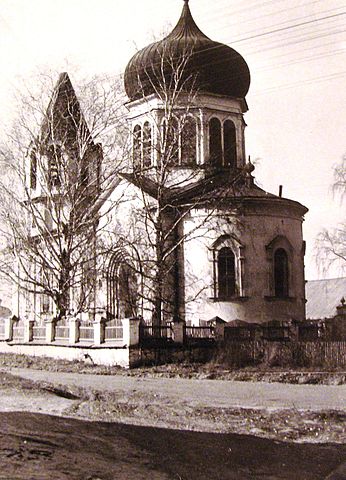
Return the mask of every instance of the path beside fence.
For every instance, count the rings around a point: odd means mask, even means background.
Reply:
[[[122,375],[111,376],[42,371],[31,369],[14,368],[9,371],[14,374],[28,379],[44,381],[70,386],[74,385],[88,389],[118,392],[125,392],[129,394],[133,392],[149,394],[175,400],[192,402],[196,406],[230,408],[234,407],[247,408],[294,408],[300,410],[326,410],[333,409],[340,410],[346,408],[346,385],[337,386],[317,385],[298,385],[258,382],[242,382],[221,380],[165,378],[153,378],[133,377]]]

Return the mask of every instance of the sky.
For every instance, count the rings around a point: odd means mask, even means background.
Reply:
[[[230,45],[244,57],[250,69],[252,81],[247,98],[249,110],[246,114],[246,152],[257,165],[254,174],[259,185],[266,190],[278,194],[279,185],[283,185],[283,196],[296,200],[310,208],[303,226],[307,246],[306,263],[306,279],[329,278],[341,275],[342,271],[337,267],[323,273],[316,264],[315,238],[322,228],[332,228],[345,219],[345,205],[332,196],[333,168],[346,152],[346,0],[232,0],[190,0],[190,9],[199,28],[212,39]],[[183,0],[0,0],[0,136],[9,128],[12,116],[13,93],[22,79],[29,79],[32,73],[47,67],[64,72],[67,64],[77,65],[82,75],[107,74],[121,74],[132,55],[155,39],[161,38],[178,20],[183,4]]]

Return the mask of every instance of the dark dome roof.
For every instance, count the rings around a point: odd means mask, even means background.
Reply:
[[[250,83],[250,74],[247,64],[241,55],[228,46],[211,40],[200,31],[193,19],[188,4],[188,0],[184,0],[185,4],[180,18],[176,26],[170,34],[162,40],[151,44],[135,54],[127,65],[124,76],[125,90],[131,101],[154,92],[158,89],[162,89],[162,84],[167,88],[179,87],[195,88],[199,91],[239,98],[244,98],[248,91]],[[177,76],[174,72],[180,71],[184,67],[182,75]],[[176,80],[178,76],[180,84],[176,85]]]

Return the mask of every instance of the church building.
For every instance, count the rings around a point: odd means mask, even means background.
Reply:
[[[101,312],[106,320],[116,322],[128,317],[142,317],[146,324],[165,325],[171,322],[184,322],[188,325],[202,325],[216,316],[226,321],[237,320],[260,323],[274,321],[305,320],[304,243],[301,226],[308,209],[296,201],[269,193],[256,185],[253,165],[246,155],[244,117],[248,109],[246,98],[250,85],[250,72],[245,60],[232,48],[207,37],[197,26],[185,0],[179,22],[166,37],[138,51],[129,61],[124,75],[131,149],[126,166],[116,173],[111,188],[101,194],[96,206],[89,197],[98,194],[103,145],[95,145],[91,139],[82,166],[82,184],[93,178],[93,189],[88,189],[88,201],[82,204],[87,208],[92,208],[98,224],[93,226],[97,238],[90,242],[90,258],[95,265],[88,270],[94,272],[89,300],[80,308],[76,306],[75,294],[69,295],[70,308],[92,317],[93,312]],[[60,189],[59,165],[51,161],[50,185]],[[68,85],[70,95],[74,95],[68,76],[64,74],[59,81],[59,91]],[[37,188],[37,175],[31,155],[31,188]],[[96,250],[99,244],[108,246],[99,255]],[[36,302],[36,314],[44,307]],[[45,312],[50,310],[46,297]]]

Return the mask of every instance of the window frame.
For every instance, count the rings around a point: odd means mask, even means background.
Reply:
[[[237,164],[237,135],[236,126],[233,120],[227,118],[223,123],[223,165],[232,169],[236,168]],[[232,125],[232,128],[230,132],[226,132],[227,125]],[[231,138],[229,134],[233,134]],[[229,141],[232,140],[232,143]]]
[[[63,150],[61,145],[52,143],[48,146],[47,155],[48,184],[51,189],[58,190],[62,188],[63,184],[63,180],[62,176],[63,172]]]
[[[220,302],[230,302],[240,300],[247,300],[245,285],[245,263],[244,250],[245,248],[238,239],[228,234],[224,234],[219,237],[211,246],[209,250],[210,254],[209,258],[212,263],[212,294],[211,298],[215,301]],[[219,281],[219,270],[218,259],[220,251],[225,248],[227,248],[234,254],[234,293],[226,297],[220,294]]]
[[[142,168],[149,168],[153,166],[153,140],[152,125],[147,119],[143,124],[142,129]]]
[[[152,123],[148,119],[144,119],[143,122],[136,122],[132,127],[132,161],[134,170],[142,169],[150,169],[153,165],[153,130]]]
[[[133,126],[132,131],[132,155],[133,167],[134,169],[141,168],[142,160],[142,126],[137,123]]]
[[[235,255],[232,249],[228,246],[224,246],[218,250],[216,262],[217,262],[217,295],[218,299],[226,301],[231,299],[235,296],[237,292],[236,275],[236,260]]]
[[[106,287],[106,311],[108,320],[118,320],[128,317],[136,316],[140,307],[139,303],[136,299],[137,295],[134,290],[137,291],[140,287],[137,277],[141,275],[141,271],[138,271],[133,263],[124,250],[120,250],[112,252],[109,258],[106,273],[105,271]],[[120,285],[126,279],[127,285]]]
[[[274,286],[274,293],[275,297],[280,298],[285,298],[289,297],[289,266],[288,255],[285,249],[281,247],[275,249],[273,256],[273,268],[274,280],[273,278]]]
[[[209,129],[209,138],[208,136],[209,144],[209,160],[212,166],[217,167],[223,167],[223,124],[218,117],[214,116],[209,119],[208,125]],[[215,125],[211,124],[215,123]]]
[[[266,254],[268,265],[268,293],[264,296],[269,300],[289,300],[295,298],[295,291],[294,280],[292,272],[293,272],[294,249],[287,237],[283,235],[277,235],[270,243],[265,246]],[[286,295],[277,295],[275,279],[275,255],[278,250],[283,250],[287,257],[286,287]]]
[[[182,117],[172,115],[171,124],[171,128],[168,132],[172,131],[173,122],[176,122],[177,128],[177,147],[174,152],[170,156],[169,160],[170,165],[177,167],[188,168],[195,168],[198,164],[198,158],[199,136],[199,127],[198,118],[194,115],[188,114]],[[182,144],[185,126],[191,119],[194,121],[195,133],[194,159],[191,161],[184,161],[184,148]],[[166,142],[165,141],[165,136],[167,135],[168,127],[167,129],[168,122],[166,117],[163,117],[161,123],[161,133],[162,143]]]
[[[38,168],[37,154],[35,150],[36,149],[32,149],[30,153],[30,187],[32,190],[36,190],[37,186]]]
[[[208,121],[208,139],[209,157],[209,161],[210,165],[216,168],[228,168],[233,169],[237,168],[238,162],[238,147],[237,142],[238,136],[236,123],[233,118],[229,118],[229,117],[222,119],[215,115],[212,115]],[[215,153],[218,157],[217,161],[213,160],[212,144],[213,136],[212,127],[211,123],[214,121],[217,121],[220,127],[220,138],[218,138],[218,149],[219,151]],[[229,137],[225,135],[226,126],[230,124],[234,125],[233,126],[232,130],[234,133],[234,145],[232,150],[232,155],[230,156],[226,154],[227,141]]]

